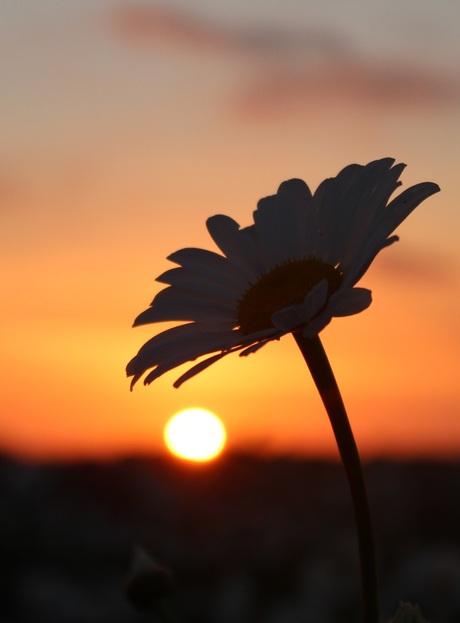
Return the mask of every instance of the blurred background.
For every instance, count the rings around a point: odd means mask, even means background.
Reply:
[[[148,306],[160,286],[153,279],[171,266],[165,256],[184,246],[214,247],[204,227],[207,216],[228,213],[243,225],[249,224],[258,198],[274,193],[283,179],[303,177],[313,188],[351,162],[365,163],[389,155],[409,165],[403,175],[404,187],[423,181],[438,182],[443,192],[425,202],[400,228],[401,242],[382,253],[361,284],[373,290],[374,304],[362,315],[337,320],[323,332],[324,342],[341,387],[363,455],[457,455],[460,448],[460,395],[457,379],[459,360],[459,217],[460,43],[460,6],[454,0],[389,2],[266,0],[155,2],[18,0],[0,3],[2,141],[0,145],[1,247],[3,260],[1,322],[4,329],[1,363],[2,393],[0,444],[5,451],[36,458],[96,456],[162,449],[161,430],[172,413],[190,405],[215,410],[226,422],[231,447],[321,456],[335,452],[329,425],[295,345],[289,337],[244,360],[229,357],[177,391],[172,389],[175,371],[148,388],[129,393],[123,367],[148,337],[163,327],[129,328],[136,315]]]
[[[371,471],[370,485],[387,560],[383,560],[388,614],[401,598],[427,594],[435,584],[436,621],[447,623],[459,619],[458,505],[460,434],[459,234],[460,4],[455,0],[367,0],[261,0],[148,2],[103,0],[6,0],[0,4],[1,139],[0,143],[1,355],[0,483],[7,505],[0,515],[4,568],[2,594],[6,622],[38,620],[71,622],[76,602],[93,604],[75,621],[105,621],[95,605],[110,613],[103,591],[80,583],[90,564],[116,592],[135,535],[175,567],[195,569],[213,528],[210,550],[219,552],[205,569],[229,569],[222,599],[243,606],[197,613],[190,601],[184,601],[189,621],[280,620],[255,610],[257,582],[247,581],[244,557],[257,516],[268,521],[251,573],[266,568],[264,561],[281,557],[272,577],[287,573],[285,601],[294,595],[316,595],[323,608],[335,576],[342,620],[356,620],[357,603],[352,523],[329,422],[293,340],[287,337],[249,358],[228,357],[176,391],[171,385],[182,369],[130,393],[123,367],[141,345],[161,327],[130,328],[135,316],[148,306],[160,286],[154,278],[172,265],[164,258],[173,251],[186,246],[214,248],[205,228],[206,217],[222,212],[247,225],[259,198],[274,193],[283,179],[302,177],[312,189],[347,165],[389,156],[408,165],[402,177],[404,188],[424,180],[439,183],[442,192],[423,203],[397,231],[402,240],[381,254],[360,284],[373,290],[373,305],[361,315],[335,320],[321,335],[343,394],[360,450]],[[223,419],[228,433],[227,458],[197,471],[163,456],[162,428],[173,413],[190,405],[211,409]],[[299,621],[299,611],[333,621],[336,613],[304,606],[278,612],[284,623]],[[227,525],[238,526],[240,559],[224,563],[225,551],[236,552]],[[116,517],[131,512],[127,527],[121,538]],[[260,490],[273,501],[255,508]],[[438,570],[437,580],[427,580],[421,571]],[[18,603],[33,604],[20,615]],[[291,481],[292,499],[282,495]],[[402,577],[405,595],[395,588]]]

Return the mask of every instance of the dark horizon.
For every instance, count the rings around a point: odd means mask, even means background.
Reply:
[[[112,451],[102,452],[98,455],[90,451],[86,452],[78,451],[73,454],[68,452],[60,454],[55,452],[51,453],[24,452],[0,446],[0,461],[6,460],[21,464],[42,466],[51,465],[92,464],[110,464],[128,461],[138,461],[161,460],[193,469],[211,469],[221,463],[234,457],[250,457],[262,461],[290,461],[302,463],[319,463],[342,464],[337,451],[312,453],[291,451],[285,452],[261,448],[256,446],[247,445],[240,447],[230,447],[224,448],[220,455],[208,461],[195,461],[175,456],[166,447],[162,450]],[[363,466],[382,463],[416,464],[417,463],[448,464],[460,462],[460,453],[454,452],[437,452],[415,451],[410,453],[396,452],[386,452],[361,454],[361,461]]]
[[[143,620],[127,602],[122,589],[134,547],[140,546],[175,573],[176,585],[171,601],[183,620],[211,623],[255,621],[270,623],[273,612],[302,614],[311,620],[356,622],[360,607],[354,526],[346,480],[341,465],[336,462],[286,459],[269,460],[235,454],[211,465],[196,465],[193,469],[171,458],[127,459],[107,463],[25,465],[3,457],[0,461],[0,494],[4,503],[0,515],[2,576],[0,617],[15,623],[94,623],[139,623]],[[460,499],[460,462],[386,462],[364,465],[378,554],[383,621],[395,613],[400,599],[419,603],[426,618],[437,623],[457,623],[460,617]]]

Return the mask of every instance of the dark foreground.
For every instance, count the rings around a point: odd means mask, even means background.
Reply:
[[[163,459],[135,459],[105,464],[31,466],[0,459],[0,622],[5,623],[139,623],[150,620],[133,609],[124,597],[123,586],[134,545],[141,546],[174,571],[176,588],[171,602],[179,621],[193,623],[358,623],[360,604],[355,535],[346,483],[340,465],[280,459],[271,461],[235,455],[209,466],[190,466]],[[460,619],[460,463],[375,463],[365,467],[378,547],[382,610],[385,619],[395,612],[400,599],[419,603],[426,618],[435,623],[458,623]]]

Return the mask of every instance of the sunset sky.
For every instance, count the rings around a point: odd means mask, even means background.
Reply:
[[[126,363],[162,325],[131,329],[132,322],[161,287],[154,278],[171,266],[165,256],[186,245],[215,249],[204,227],[208,215],[227,213],[246,226],[259,198],[274,193],[282,180],[300,176],[313,188],[348,164],[390,156],[408,165],[402,176],[404,187],[428,180],[439,184],[442,192],[424,202],[398,230],[401,241],[381,254],[360,284],[373,290],[373,305],[361,315],[335,320],[322,334],[363,456],[460,456],[460,252],[460,3],[456,0],[367,0],[236,0],[224,3],[207,0],[148,2],[101,0],[9,0],[0,4],[1,141],[0,148],[1,323],[3,332],[1,357],[0,450],[25,458],[99,457],[163,450],[162,430],[170,415],[191,405],[212,410],[226,422],[229,449],[335,457],[333,434],[303,360],[289,335],[245,360],[231,355],[177,390],[171,384],[185,368],[166,375],[147,388],[139,384],[131,394],[124,370]]]

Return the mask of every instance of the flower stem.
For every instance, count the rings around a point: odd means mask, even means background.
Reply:
[[[363,597],[363,623],[378,623],[378,595],[376,565],[371,521],[367,496],[360,457],[341,395],[328,359],[321,342],[318,336],[312,339],[305,338],[301,333],[293,333],[294,337],[308,366],[327,412],[331,423],[341,458],[345,469],[351,494],[357,530]]]

